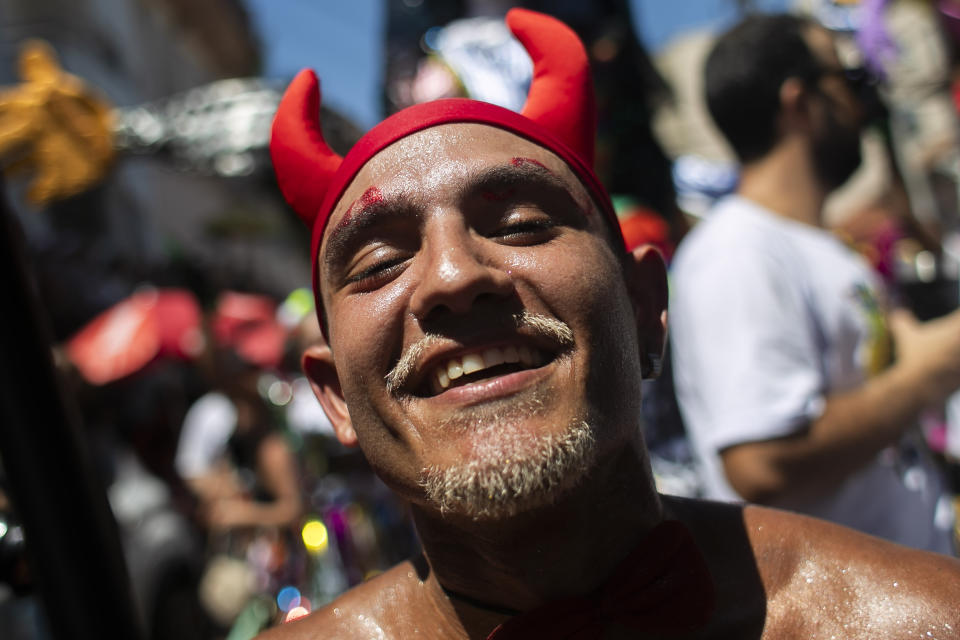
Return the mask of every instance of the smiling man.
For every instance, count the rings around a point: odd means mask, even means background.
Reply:
[[[389,454],[395,468],[379,468],[413,501],[421,491],[444,511],[471,517],[514,513],[542,505],[570,487],[605,449],[620,446],[621,438],[596,438],[590,423],[628,423],[639,407],[630,387],[635,375],[605,381],[603,368],[639,369],[638,358],[628,359],[630,333],[617,326],[617,319],[633,316],[609,224],[568,166],[544,147],[488,125],[467,123],[441,125],[410,134],[370,160],[358,173],[333,212],[321,249],[320,279],[334,353],[351,354],[337,370],[353,423],[377,423],[376,431],[357,431],[365,452],[372,446]],[[659,260],[651,253],[641,262],[639,280],[663,279]],[[647,324],[657,325],[663,301],[648,293],[644,311],[654,316]],[[648,337],[658,353],[662,330]]]
[[[272,152],[283,194],[313,229],[314,286],[329,345],[307,350],[303,365],[342,444],[360,447],[379,476],[411,506],[424,553],[351,590],[326,607],[267,634],[271,638],[775,638],[834,631],[846,638],[877,637],[878,626],[955,638],[960,621],[950,604],[960,595],[960,568],[950,559],[902,548],[816,520],[763,509],[680,500],[656,494],[640,430],[640,380],[658,371],[665,331],[666,286],[663,262],[649,246],[626,253],[609,197],[592,172],[594,113],[586,53],[574,34],[557,20],[529,11],[512,10],[506,21],[534,59],[535,78],[522,114],[472,100],[445,100],[407,108],[374,128],[342,159],[331,152],[319,134],[317,80],[307,71],[293,81],[275,120]]]

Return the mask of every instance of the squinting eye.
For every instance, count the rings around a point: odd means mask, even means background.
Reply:
[[[396,257],[380,261],[365,268],[359,272],[348,276],[345,281],[349,284],[359,284],[366,289],[372,289],[384,283],[400,272],[407,258],[404,256],[396,256]]]
[[[541,219],[526,220],[500,227],[492,233],[492,237],[500,238],[507,241],[532,241],[537,240],[539,236],[545,236],[556,226],[556,222],[547,218],[539,218]]]

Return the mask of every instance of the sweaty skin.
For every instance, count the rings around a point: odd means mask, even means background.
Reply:
[[[478,125],[439,126],[404,139],[370,160],[341,198],[350,204],[375,183],[384,199],[353,211],[349,225],[341,226],[342,208],[335,209],[321,251],[321,278],[333,352],[352,354],[337,366],[353,425],[365,452],[374,449],[377,470],[404,498],[420,501],[418,475],[423,467],[448,464],[485,443],[474,432],[444,429],[439,426],[493,405],[498,397],[452,402],[411,393],[389,394],[383,381],[402,351],[429,331],[448,337],[447,343],[427,354],[419,384],[438,361],[474,347],[517,343],[558,357],[515,391],[503,391],[514,401],[550,393],[551,401],[524,428],[553,432],[596,411],[607,414],[614,406],[623,417],[639,408],[639,401],[624,383],[626,376],[602,385],[596,361],[637,375],[636,347],[617,346],[614,339],[590,337],[624,334],[609,323],[614,317],[633,316],[622,278],[610,277],[620,269],[599,217],[587,215],[579,203],[587,193],[563,162],[539,146],[502,131]],[[499,325],[505,314],[526,311],[566,321],[583,346],[562,353],[548,340],[517,336]],[[489,201],[481,194],[509,187],[517,194],[504,201]],[[511,146],[485,154],[481,150],[484,140]],[[616,309],[616,313],[587,315],[579,312],[585,303],[587,308]],[[547,168],[531,162],[513,163],[520,150]],[[603,268],[582,269],[582,260]],[[587,397],[588,389],[610,402]],[[432,161],[447,151],[442,163]],[[470,323],[460,322],[468,311]]]
[[[920,637],[957,638],[960,565],[951,559],[903,549],[836,526],[782,512],[658,496],[639,426],[640,355],[661,352],[665,330],[666,282],[662,260],[648,247],[627,254],[612,240],[584,187],[558,156],[529,141],[484,124],[439,125],[404,138],[369,160],[347,189],[333,213],[320,252],[320,280],[331,345],[308,348],[303,364],[342,444],[360,445],[377,474],[411,506],[424,554],[354,588],[312,615],[269,631],[263,638],[484,638],[510,615],[505,610],[527,611],[549,601],[597,590],[646,533],[666,518],[688,525],[716,583],[717,608],[708,625],[687,638],[857,638]],[[444,509],[423,490],[423,469],[458,470],[479,460],[508,473],[541,456],[543,443],[583,423],[589,426],[593,444],[582,469],[523,497],[523,508],[511,515],[477,515],[455,501]],[[490,370],[440,392],[430,379],[445,362],[490,348],[526,347],[540,353],[537,364]],[[515,327],[508,319],[523,311],[547,317],[570,328],[572,343]],[[394,389],[386,380],[405,351],[422,341],[426,346]],[[374,185],[382,196],[379,201],[347,211]],[[638,637],[613,626],[606,637]]]
[[[714,619],[707,629],[680,638],[727,638],[772,640],[843,638],[847,640],[875,640],[879,638],[960,638],[960,626],[956,606],[960,590],[960,568],[956,559],[908,549],[827,522],[769,509],[683,500],[662,496],[668,513],[689,524],[709,562],[719,597]],[[486,638],[484,633],[469,635],[458,621],[477,623],[479,627],[491,630],[508,618],[447,599],[422,556],[402,564],[357,587],[315,614],[272,630],[261,638],[294,640],[323,637],[350,638]],[[637,638],[636,634],[611,632],[610,638]]]

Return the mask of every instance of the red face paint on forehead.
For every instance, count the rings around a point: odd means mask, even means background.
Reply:
[[[532,164],[552,173],[544,164],[534,159],[525,157],[512,157],[511,160],[511,164],[517,167],[521,166],[525,164]]]
[[[362,206],[367,206],[374,203],[379,203],[383,201],[383,195],[379,188],[375,186],[371,186],[362,194],[359,200]]]
[[[385,200],[380,189],[375,186],[371,186],[356,200],[350,205],[342,218],[337,224],[334,230],[335,231],[348,225],[351,221],[355,213],[362,210],[371,205],[381,203]]]

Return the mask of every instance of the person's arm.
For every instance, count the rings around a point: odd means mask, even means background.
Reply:
[[[211,504],[208,519],[209,524],[216,528],[225,528],[249,526],[288,526],[294,524],[302,513],[302,506],[297,478],[297,463],[287,444],[282,437],[276,434],[270,434],[263,439],[257,451],[257,472],[263,485],[273,496],[273,500],[266,502],[260,502],[245,498],[224,499]]]
[[[960,385],[960,311],[927,323],[918,323],[908,312],[898,311],[891,314],[889,324],[895,338],[898,358],[892,366],[857,389],[827,396],[823,413],[804,430],[781,438],[740,444],[727,448],[720,453],[730,485],[749,502],[774,503],[787,494],[797,498],[799,490],[816,494],[836,485],[838,481],[867,464],[884,448],[896,442],[926,408],[941,402]]]
[[[217,502],[242,496],[245,490],[238,478],[234,466],[225,460],[221,459],[214,462],[206,472],[196,475],[183,477],[185,483],[202,504],[212,504]]]

